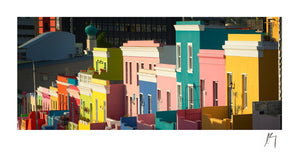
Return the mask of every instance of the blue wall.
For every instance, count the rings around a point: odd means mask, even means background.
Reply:
[[[143,94],[143,100],[144,104],[143,108],[144,110],[144,114],[149,114],[150,112],[149,113],[149,108],[148,95],[151,95],[152,97],[152,102],[151,106],[152,108],[152,112],[150,113],[155,113],[157,110],[157,83],[150,82],[144,81],[139,81],[140,88],[139,86],[139,92]]]
[[[120,121],[121,123],[121,130],[136,130],[137,128],[137,117],[121,117]]]

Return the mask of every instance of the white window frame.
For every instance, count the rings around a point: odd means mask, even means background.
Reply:
[[[146,68],[144,66],[144,62],[141,62],[141,69],[142,69]]]
[[[130,60],[129,65],[129,84],[132,84],[132,62]]]
[[[128,84],[128,62],[126,60],[125,65],[125,83]]]
[[[149,108],[149,114],[151,114],[152,113],[152,95],[148,94],[148,105],[150,106],[148,108]],[[149,97],[151,97],[149,98]],[[150,99],[150,100],[149,99]]]
[[[178,42],[176,44],[176,67],[178,72],[181,72],[182,63],[181,59],[182,53],[181,44],[182,43]],[[180,50],[178,50],[179,47]]]
[[[213,103],[214,101],[213,105],[215,106],[218,106],[218,81],[213,81]]]
[[[167,96],[167,111],[170,111],[171,109],[171,91],[169,90],[168,89],[166,94]],[[168,96],[169,94],[169,98]],[[168,101],[168,99],[169,99],[169,100]]]
[[[138,66],[140,66],[138,61],[137,63],[136,61],[136,64],[137,76],[137,86],[139,86],[139,75],[138,74],[137,74],[139,72],[140,67]]]
[[[187,43],[187,61],[188,65],[187,70],[188,68],[188,73],[193,73],[193,46],[191,42],[189,43]],[[190,49],[191,47],[191,53],[190,51],[189,47]],[[190,61],[191,59],[191,63]]]
[[[159,112],[161,109],[161,89],[158,88],[157,91],[157,99],[158,97],[157,101],[158,103],[158,108],[157,108]]]
[[[139,109],[140,113],[140,114],[144,114],[144,106],[143,108],[144,105],[143,96],[144,98],[143,93],[140,93],[139,99],[140,101],[140,106],[139,107],[140,111]]]
[[[205,85],[205,80],[203,79],[200,80],[201,84],[201,92],[202,90],[201,95],[202,103],[202,107],[205,107],[205,98],[206,94]]]
[[[193,84],[188,84],[188,89],[187,94],[188,92],[187,96],[188,94],[188,109],[193,109],[194,107],[194,99],[193,101],[194,97],[194,91]],[[192,89],[191,98],[193,99],[190,99],[190,89]]]
[[[180,110],[182,109],[182,84],[179,82],[178,81],[176,86],[177,100],[177,109]],[[179,90],[178,91],[178,86],[180,86]]]
[[[242,87],[243,91],[243,105],[244,109],[247,109],[247,100],[248,102],[247,97],[247,75],[248,74],[244,73],[242,75],[242,81],[243,79],[242,85],[243,83]]]

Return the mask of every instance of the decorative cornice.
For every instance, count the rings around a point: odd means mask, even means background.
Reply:
[[[102,57],[109,58],[110,56],[109,52],[107,51],[91,51],[93,52],[93,56],[96,57]]]
[[[141,71],[137,73],[139,75],[139,79],[140,81],[144,81],[156,83],[157,82],[156,79],[156,74],[155,73],[143,72]]]
[[[144,57],[159,57],[159,51],[161,51],[161,47],[127,47],[121,46],[123,47],[120,47],[122,51],[124,57],[125,56],[129,56]]]
[[[225,41],[225,45],[223,45],[223,49],[225,50],[225,55],[228,56],[234,56],[251,57],[263,57],[263,48],[261,44],[261,42],[257,41]]]
[[[156,67],[155,66],[156,72],[156,73],[158,76],[162,76],[176,78],[176,73],[175,69],[170,68]]]
[[[63,82],[56,80],[57,84],[66,85],[64,86],[69,86],[71,84]]]
[[[205,25],[174,25],[175,30],[178,31],[204,31],[205,29]]]
[[[110,85],[103,85],[92,83],[91,82],[91,87],[92,91],[94,91],[106,94],[110,94]]]

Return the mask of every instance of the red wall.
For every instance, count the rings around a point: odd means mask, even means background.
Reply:
[[[107,117],[112,119],[119,120],[120,120],[120,117],[122,117],[125,115],[125,111],[124,106],[125,106],[124,101],[124,84],[113,84],[111,85],[110,86],[110,94],[107,95],[107,100],[108,98],[107,105]]]

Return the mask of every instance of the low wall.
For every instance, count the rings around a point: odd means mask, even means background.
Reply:
[[[120,119],[121,123],[121,130],[132,130],[137,129],[137,117],[123,117]]]
[[[177,111],[158,111],[157,113],[156,111],[155,118],[155,126],[156,130],[176,130],[177,128]]]
[[[102,123],[91,123],[90,126],[90,130],[105,130],[105,128],[107,124],[106,122]]]
[[[181,117],[177,117],[177,130],[200,130],[201,128],[201,121],[199,120],[196,121],[186,120]]]
[[[90,130],[90,123],[85,123],[80,120],[78,123],[78,126],[79,130]]]
[[[235,130],[251,130],[252,128],[252,114],[244,114],[240,115],[233,115],[233,123],[232,127],[233,125],[232,129]]]
[[[143,122],[141,123],[151,124],[155,124],[155,114],[142,114],[137,116],[138,121]]]
[[[209,114],[211,115],[211,119],[212,118],[222,119],[229,118],[228,115],[228,106],[213,106],[211,107],[202,107],[202,117],[204,113],[205,114]]]
[[[203,114],[202,117],[202,130],[229,130],[230,128],[230,120],[229,118],[221,119],[216,118],[212,118],[210,114]]]

